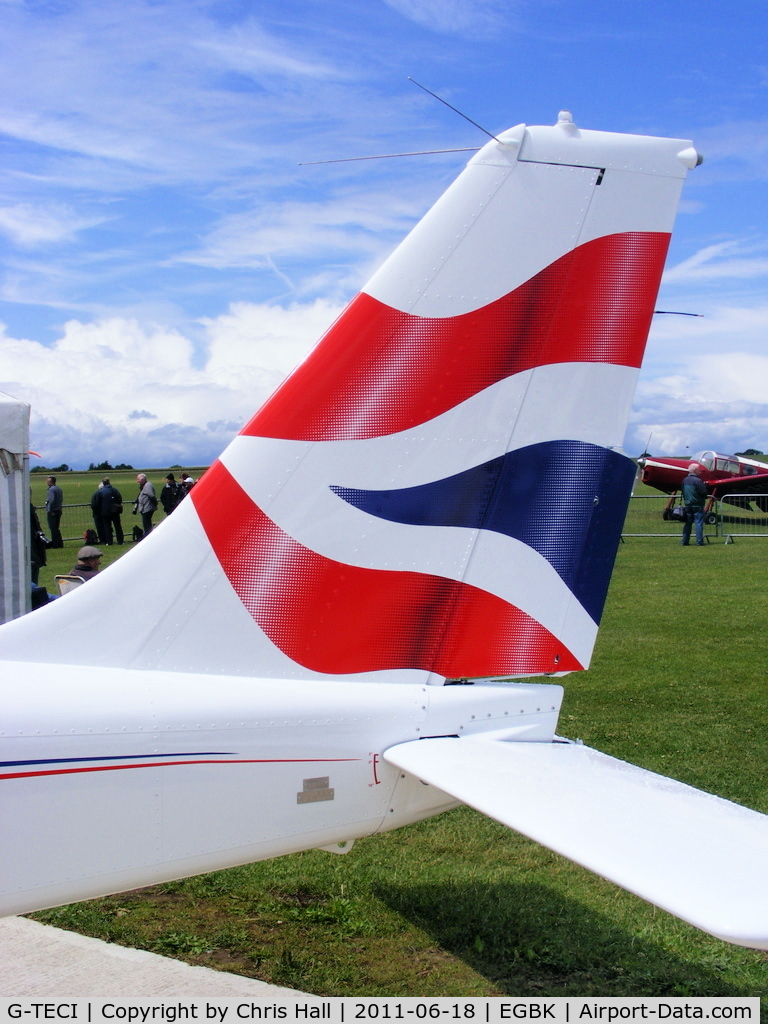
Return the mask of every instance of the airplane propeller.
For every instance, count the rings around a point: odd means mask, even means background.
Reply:
[[[652,437],[652,432],[650,432],[643,453],[635,459],[636,465],[636,471],[631,493],[634,495],[635,490],[645,464],[645,459],[650,456],[649,450]]]

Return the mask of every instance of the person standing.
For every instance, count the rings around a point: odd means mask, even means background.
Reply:
[[[92,495],[90,503],[96,532],[99,542],[103,544],[107,544],[107,536],[105,523],[102,508],[101,495],[104,483],[100,483],[96,492]]]
[[[157,508],[158,503],[152,483],[148,480],[145,474],[139,473],[137,476],[137,481],[139,485],[139,493],[137,497],[135,509],[141,515],[143,536],[145,536],[152,531],[152,517]]]
[[[113,530],[118,545],[122,545],[124,541],[124,535],[121,520],[122,508],[122,497],[119,491],[111,485],[109,477],[104,477],[101,484],[92,501],[96,500],[98,504],[103,533],[99,532],[99,541],[110,546],[113,542]],[[94,510],[94,519],[96,515]]]
[[[181,478],[179,489],[179,501],[186,496],[195,484],[195,480],[185,472],[183,472]]]
[[[170,515],[180,500],[180,486],[176,481],[173,473],[169,473],[161,490],[160,501],[166,516]]]
[[[63,492],[56,484],[56,476],[48,476],[46,480],[48,487],[45,506],[52,548],[60,548],[64,547],[60,527],[60,523],[63,510]]]
[[[690,541],[692,527],[695,523],[696,544],[701,547],[704,543],[703,529],[704,525],[704,509],[708,494],[706,486],[700,476],[701,468],[697,463],[691,463],[688,468],[688,474],[683,481],[681,491],[686,513],[686,517],[682,531],[682,545],[687,546]]]
[[[46,549],[46,544],[39,519],[34,505],[30,500],[30,546],[31,580],[36,586],[39,582],[39,570],[47,564]]]

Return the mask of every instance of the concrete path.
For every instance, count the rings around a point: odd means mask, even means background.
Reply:
[[[306,1001],[306,994],[237,975],[189,965],[152,953],[123,947],[48,926],[25,918],[0,918],[0,997],[43,997],[68,998],[105,996],[119,998],[211,996],[220,998],[241,996],[268,1000],[294,998]]]

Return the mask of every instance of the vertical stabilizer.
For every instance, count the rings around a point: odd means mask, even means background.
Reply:
[[[55,635],[55,660],[264,676],[409,681],[564,672],[588,666],[633,478],[634,465],[620,452],[683,179],[697,157],[686,141],[580,131],[565,113],[555,127],[515,127],[486,145],[350,305],[303,363],[255,415],[169,521],[126,558],[44,615],[46,636]],[[0,656],[41,660],[40,645],[32,646],[23,628],[0,633]],[[85,638],[89,604],[100,623],[98,648]]]

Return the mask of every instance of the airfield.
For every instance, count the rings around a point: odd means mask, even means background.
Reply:
[[[768,999],[768,959],[763,952],[730,946],[704,934],[469,809],[462,808],[416,826],[358,841],[346,857],[314,851],[36,914],[37,920],[129,947],[319,995],[756,995]],[[764,611],[768,538],[715,539],[703,548],[681,548],[676,527],[662,536],[627,537],[620,546],[591,669],[562,679],[566,694],[558,733],[764,812],[768,812],[768,703],[765,698]],[[58,560],[69,569],[78,544],[71,542],[51,556],[40,582],[50,582]],[[128,527],[136,472],[122,489]],[[106,549],[103,564],[130,553],[129,545]],[[72,500],[76,473],[60,478],[67,502]],[[165,472],[149,473],[157,487]]]

